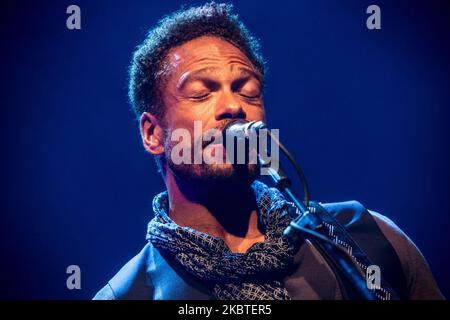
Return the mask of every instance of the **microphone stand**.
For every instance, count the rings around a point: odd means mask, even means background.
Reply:
[[[277,171],[268,166],[271,164],[264,163],[259,156],[260,166],[268,168],[268,175],[274,183],[277,189],[284,193],[289,200],[295,205],[297,216],[291,221],[289,226],[284,230],[284,235],[294,242],[306,240],[310,241],[328,262],[332,263],[340,271],[361,297],[363,300],[378,300],[373,291],[368,288],[365,278],[361,274],[354,260],[344,248],[329,239],[318,232],[322,227],[322,221],[318,216],[311,213],[308,208],[309,204],[309,192],[307,183],[305,178],[303,172],[293,157],[275,136],[271,134],[270,130],[266,129],[268,135],[271,139],[284,153],[294,166],[302,181],[304,189],[305,197],[304,203],[300,201],[291,188],[291,181],[281,167],[281,162]]]

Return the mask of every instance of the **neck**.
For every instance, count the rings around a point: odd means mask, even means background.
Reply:
[[[244,252],[253,244],[257,242],[264,241],[264,237],[261,224],[258,218],[256,201],[254,192],[250,185],[246,185],[230,187],[211,186],[197,185],[191,181],[188,183],[175,178],[169,171],[166,175],[166,184],[168,192],[170,208],[169,215],[178,225],[192,228],[196,230],[219,238],[223,240],[233,252]]]

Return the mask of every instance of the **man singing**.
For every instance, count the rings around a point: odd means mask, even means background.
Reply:
[[[150,33],[134,54],[130,70],[129,96],[132,105],[140,120],[140,131],[145,149],[155,157],[167,189],[153,199],[154,218],[150,221],[146,238],[148,242],[140,253],[125,265],[93,299],[217,299],[221,300],[238,299],[280,300],[295,299],[359,299],[358,295],[336,268],[310,241],[292,243],[282,235],[292,218],[289,212],[290,205],[279,191],[256,180],[260,172],[257,164],[235,164],[211,161],[215,153],[203,153],[202,162],[180,162],[174,160],[175,149],[179,143],[195,144],[194,122],[201,123],[202,134],[211,129],[223,130],[228,124],[238,120],[246,122],[266,120],[263,99],[264,75],[264,61],[259,51],[259,44],[233,13],[230,5],[211,3],[202,6],[179,11],[163,19]],[[396,225],[384,216],[366,209],[356,201],[319,205],[332,219],[330,230],[339,230],[350,242],[351,252],[358,252],[374,265],[378,266],[383,280],[379,297],[383,299],[443,299],[424,258],[412,242]],[[172,139],[177,128],[189,133],[184,139]],[[226,148],[216,143],[215,152]],[[208,143],[202,142],[201,148],[209,147]]]

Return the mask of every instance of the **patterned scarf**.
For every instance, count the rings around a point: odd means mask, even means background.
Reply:
[[[156,248],[172,257],[192,275],[211,289],[215,298],[219,300],[286,300],[291,299],[282,281],[292,266],[294,255],[298,249],[282,236],[283,231],[288,225],[291,219],[288,213],[288,204],[278,190],[268,187],[259,181],[255,181],[252,186],[256,196],[259,214],[265,226],[265,241],[253,245],[244,253],[232,253],[223,240],[195,230],[191,228],[178,226],[168,215],[168,199],[167,192],[163,192],[154,197],[153,206],[155,216],[148,225],[147,238]]]

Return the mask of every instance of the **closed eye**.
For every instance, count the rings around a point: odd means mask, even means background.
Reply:
[[[190,100],[191,99],[195,101],[200,101],[204,100],[209,97],[210,93],[208,91],[207,93],[201,94],[190,96]]]
[[[250,75],[245,77],[235,80],[232,85],[232,90],[234,91],[242,97],[246,99],[253,100],[255,100],[261,98],[261,94],[262,94],[259,81],[254,76]]]
[[[245,98],[250,99],[258,99],[262,96],[261,95],[260,93],[254,94],[249,94],[239,93],[239,95]]]

